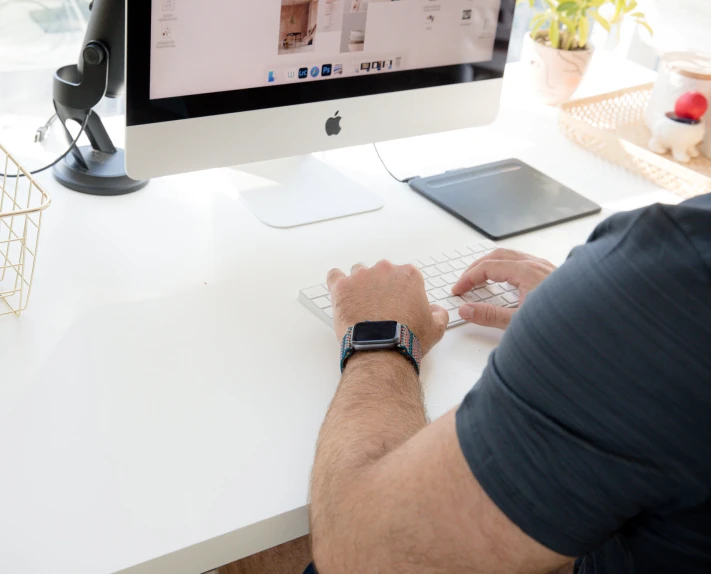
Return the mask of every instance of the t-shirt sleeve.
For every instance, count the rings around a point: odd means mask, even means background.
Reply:
[[[666,207],[656,206],[645,210],[613,217],[599,227],[586,245],[576,249],[566,263],[531,294],[506,332],[480,380],[457,409],[456,426],[461,449],[474,475],[492,500],[524,532],[555,552],[574,557],[594,550],[637,515],[650,510],[669,511],[698,504],[709,496],[711,455],[709,430],[709,328],[711,324],[709,272]]]

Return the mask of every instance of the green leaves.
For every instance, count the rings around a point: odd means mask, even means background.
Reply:
[[[630,15],[636,23],[644,28],[649,32],[650,36],[653,36],[654,33],[650,25],[647,23],[646,18],[644,13],[639,11],[631,14]],[[633,0],[635,8],[637,6],[637,2]],[[629,10],[633,9],[631,6]]]
[[[549,37],[551,44],[552,48],[559,48],[560,36],[560,32],[559,25],[558,16],[554,16],[551,20],[549,32]]]
[[[590,35],[590,17],[605,30],[609,33],[613,24],[618,24],[627,16],[633,18],[636,23],[643,27],[652,35],[653,31],[647,22],[643,12],[635,11],[638,5],[638,0],[543,0],[544,9],[533,17],[531,24],[531,35],[534,40],[544,31],[548,31],[548,38],[552,47],[566,50],[579,49],[584,49],[587,45]],[[603,5],[614,5],[614,15],[610,21],[600,15],[599,10]],[[518,3],[528,2],[529,6],[534,6],[536,0],[517,0]]]
[[[617,23],[620,19],[621,14],[622,14],[626,4],[625,0],[612,0],[615,5],[615,12],[611,22]]]
[[[597,22],[609,33],[611,28],[610,23],[601,16],[600,15],[597,11],[598,10],[594,10],[589,13],[593,18]]]
[[[585,48],[589,37],[589,22],[587,17],[583,17],[579,22],[578,27],[578,36],[579,44],[580,48]]]
[[[569,11],[577,11],[579,7],[579,3],[573,0],[569,0],[558,5],[557,10],[560,13],[565,13]]]
[[[546,13],[539,13],[532,19],[531,26],[531,36],[534,40],[540,30],[547,22],[548,18]]]
[[[575,38],[575,34],[576,26],[574,21],[562,15],[559,15],[559,21],[564,25],[566,29],[565,33],[561,35],[562,45],[562,49],[566,50],[570,50],[572,46],[573,42]]]
[[[644,28],[649,32],[650,36],[653,36],[654,34],[653,30],[649,24],[644,20],[635,19],[636,23]]]
[[[638,4],[638,0],[607,0],[615,4],[616,7],[614,16],[611,22],[618,23],[623,19],[624,15],[628,14],[637,8]]]

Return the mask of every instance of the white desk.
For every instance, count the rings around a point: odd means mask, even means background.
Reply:
[[[287,231],[264,227],[241,205],[235,188],[236,172],[226,169],[153,181],[143,192],[120,198],[89,197],[60,188],[47,174],[41,178],[55,201],[47,213],[31,306],[22,319],[0,318],[0,571],[14,574],[199,573],[307,533],[307,487],[317,433],[338,381],[337,344],[332,332],[296,302],[297,289],[321,282],[328,268],[381,258],[406,259],[478,240],[475,232],[388,177],[369,146],[327,155],[352,177],[382,194],[387,201],[383,211]],[[503,242],[559,262],[612,210],[678,198],[573,146],[557,131],[555,111],[527,102],[513,72],[507,83],[503,114],[495,126],[382,146],[386,159],[431,171],[517,156],[606,207],[604,214]],[[429,415],[434,419],[458,403],[477,379],[500,333],[467,325],[450,331],[425,364],[423,374]],[[597,66],[586,89],[602,91],[648,80],[648,72],[625,63],[613,69]]]

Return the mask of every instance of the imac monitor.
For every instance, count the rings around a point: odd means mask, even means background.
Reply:
[[[242,196],[264,222],[282,227],[375,209],[383,204],[376,195],[341,181],[329,187],[339,192],[325,192],[323,182],[338,173],[324,171],[317,161],[295,157],[313,152],[487,124],[497,115],[515,0],[127,0],[127,111],[126,166],[129,176],[138,179],[291,157],[285,161],[254,164],[255,171],[282,184],[271,189],[245,190]],[[293,214],[282,216],[264,213],[277,203],[283,213],[286,201]],[[313,213],[305,213],[315,205],[322,205]]]

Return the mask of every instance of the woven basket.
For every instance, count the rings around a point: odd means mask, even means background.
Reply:
[[[565,135],[583,147],[604,158],[643,176],[662,187],[684,198],[688,198],[711,192],[711,160],[702,155],[687,164],[677,163],[670,154],[660,155],[651,152],[647,147],[651,137],[651,132],[646,124],[644,116],[651,94],[653,83],[569,102],[560,106],[559,125]]]

